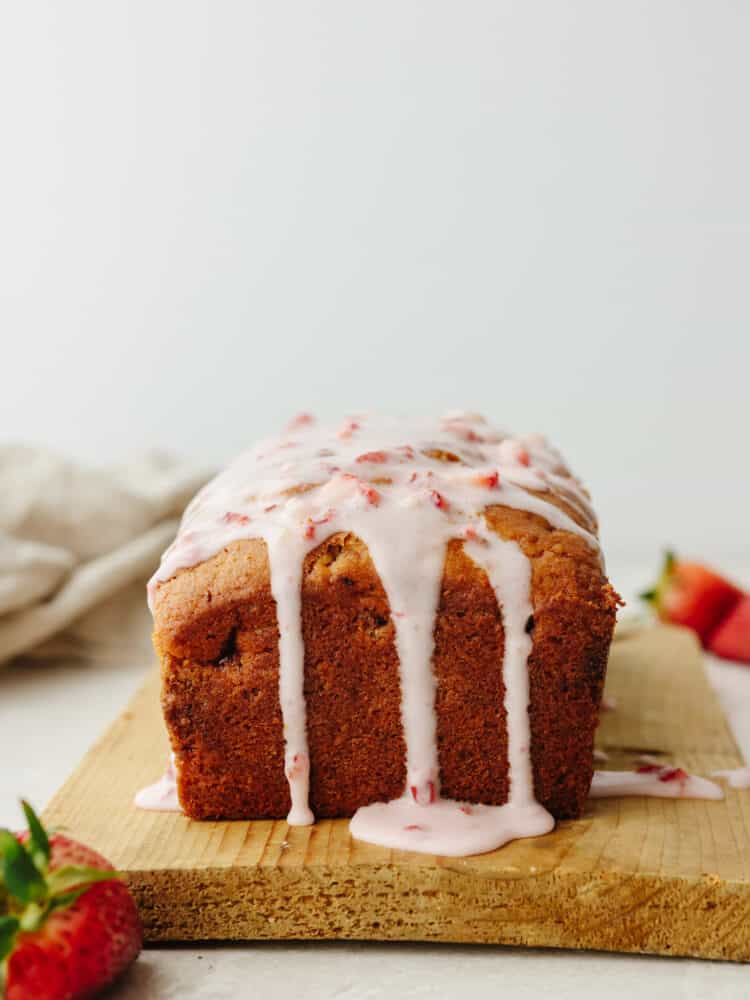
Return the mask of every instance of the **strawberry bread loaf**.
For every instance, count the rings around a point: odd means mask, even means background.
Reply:
[[[286,818],[294,825],[325,817],[352,817],[352,835],[386,846],[461,855],[491,849],[514,837],[546,833],[557,819],[580,816],[593,774],[593,740],[618,599],[606,579],[588,494],[541,435],[514,437],[496,431],[478,415],[456,412],[434,422],[357,416],[329,429],[302,414],[280,435],[240,457],[195,497],[149,588],[156,648],[162,664],[162,705],[173,753],[180,807],[190,818]]]

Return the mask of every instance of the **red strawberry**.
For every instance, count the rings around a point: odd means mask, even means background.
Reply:
[[[293,417],[287,424],[285,428],[287,432],[296,429],[313,424],[316,421],[312,414],[305,412],[301,412]]]
[[[250,522],[250,517],[247,515],[231,511],[227,511],[222,517],[222,521],[227,524],[234,523],[245,525]]]
[[[478,474],[475,478],[475,482],[479,485],[491,489],[497,488],[499,485],[499,474],[497,470],[493,472],[484,474]]]
[[[74,1000],[93,996],[109,984],[138,956],[142,945],[142,929],[133,897],[109,864],[97,852],[59,833],[48,836],[29,804],[22,803],[30,830],[18,836],[0,828],[0,924],[0,962],[5,973],[5,1000]]]
[[[363,496],[367,499],[368,503],[374,506],[378,506],[380,502],[381,496],[379,492],[376,489],[365,482],[360,481],[358,487]]]
[[[447,511],[451,505],[442,494],[435,490],[429,490],[429,496],[432,502],[436,507]]]
[[[703,565],[679,560],[670,551],[666,555],[662,573],[655,587],[640,596],[651,604],[662,620],[690,628],[696,632],[702,643],[706,645],[711,634],[742,597],[742,593],[736,586]]]
[[[305,538],[310,539],[314,539],[316,534],[316,526],[323,525],[331,521],[335,515],[335,511],[330,509],[326,513],[316,518],[307,518],[304,534]]]
[[[719,656],[744,663],[750,664],[750,595],[745,595],[736,603],[731,611],[724,618],[712,634],[708,643],[709,650]]]
[[[341,478],[354,483],[359,491],[367,500],[372,506],[378,506],[381,498],[380,494],[375,488],[365,481],[359,479],[351,473],[342,473]]]
[[[673,781],[679,781],[683,782],[687,780],[689,776],[681,767],[668,767],[661,769],[659,776],[659,781],[666,783]]]
[[[356,419],[348,418],[338,433],[339,438],[344,439],[350,439],[355,432],[360,429],[360,424]]]

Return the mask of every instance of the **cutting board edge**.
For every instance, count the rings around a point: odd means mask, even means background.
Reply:
[[[547,873],[535,878],[483,878],[441,868],[424,891],[414,887],[409,871],[394,866],[364,865],[324,869],[219,868],[196,871],[128,872],[127,880],[139,902],[147,941],[332,940],[411,941],[518,946],[637,953],[750,962],[750,884],[721,882],[710,877],[675,879],[639,874],[620,881],[587,873]],[[550,893],[567,901],[563,908],[550,909]],[[170,891],[169,909],[159,906],[160,889]],[[680,895],[680,909],[673,907],[674,894]],[[704,916],[699,925],[693,918],[697,911]],[[344,881],[342,892],[328,891]],[[686,891],[690,893],[690,908],[684,906]],[[380,886],[381,895],[373,894],[373,885]],[[390,868],[391,879],[384,878],[384,869]],[[591,920],[593,906],[599,919]],[[201,891],[208,881],[211,892]]]

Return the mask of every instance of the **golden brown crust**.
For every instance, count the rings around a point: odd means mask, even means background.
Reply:
[[[190,817],[285,817],[290,803],[283,767],[283,730],[278,691],[278,635],[265,544],[257,539],[233,543],[212,558],[157,586],[154,641],[162,662],[164,715],[179,766],[181,803]],[[311,806],[318,817],[351,815],[359,805],[400,795],[405,781],[405,751],[400,719],[399,668],[387,598],[364,544],[352,534],[338,533],[321,544],[305,560],[302,591],[305,680],[311,772]],[[487,509],[487,522],[499,536],[516,541],[532,563],[533,649],[529,662],[532,753],[536,795],[558,818],[581,815],[591,778],[593,738],[618,599],[602,574],[598,554],[581,536],[554,528],[539,515],[500,506]],[[434,666],[437,684],[438,749],[443,793],[454,799],[500,804],[508,798],[507,749],[502,672],[503,640],[502,615],[487,577],[454,540],[448,547],[435,633]],[[577,507],[557,494],[543,495],[589,531],[596,526]]]

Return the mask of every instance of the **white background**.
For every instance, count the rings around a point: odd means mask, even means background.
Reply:
[[[750,487],[747,385],[750,362],[750,144],[748,136],[750,5],[729,0],[389,2],[38,2],[6,5],[0,25],[0,334],[3,338],[0,437],[43,442],[100,463],[154,445],[212,461],[223,459],[302,408],[334,417],[367,408],[428,413],[454,406],[481,410],[504,427],[549,432],[589,484],[600,511],[610,562],[651,561],[668,541],[687,553],[747,562],[746,513]]]

